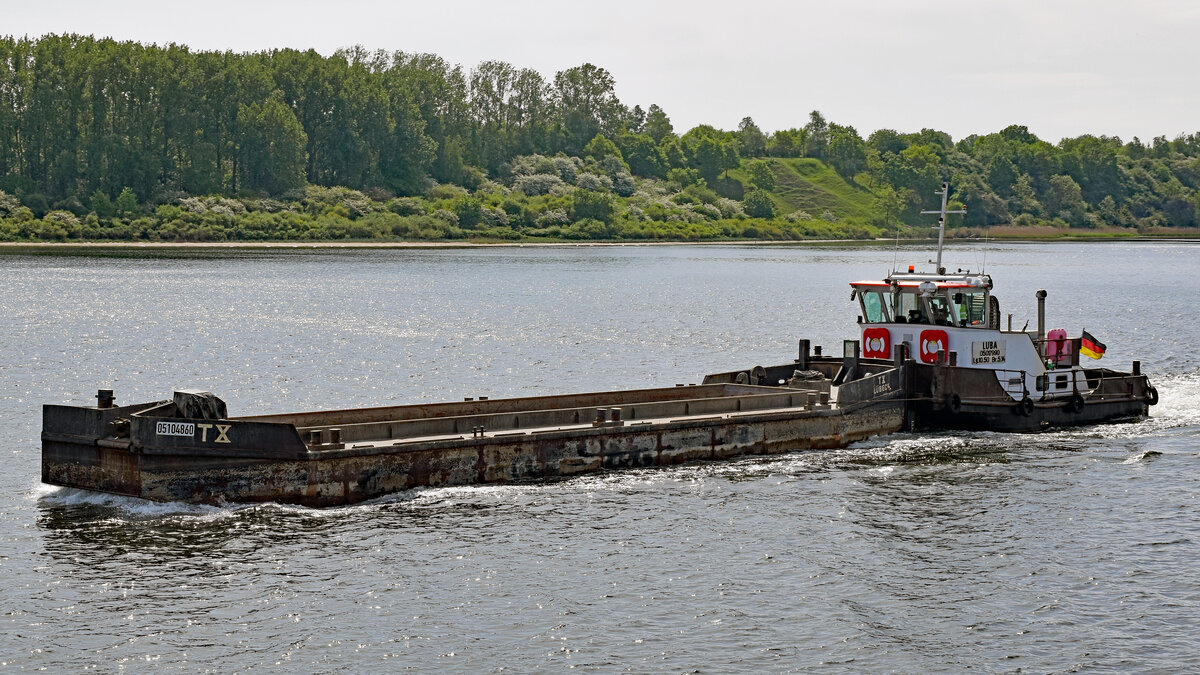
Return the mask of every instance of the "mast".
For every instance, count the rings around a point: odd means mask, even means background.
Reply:
[[[945,221],[947,214],[966,214],[965,208],[959,210],[951,211],[947,211],[949,186],[948,182],[943,182],[941,190],[933,194],[940,194],[942,198],[940,210],[935,211],[931,210],[922,210],[920,214],[939,214],[939,219],[938,224],[935,228],[938,232],[938,247],[936,265],[936,274],[945,274],[945,270],[942,265],[942,258],[944,238]]]

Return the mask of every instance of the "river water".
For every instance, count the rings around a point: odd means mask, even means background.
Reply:
[[[1034,291],[1047,288],[1050,328],[1086,329],[1109,346],[1102,365],[1126,370],[1138,358],[1162,395],[1148,421],[1026,435],[983,433],[898,434],[835,451],[594,475],[556,483],[416,490],[352,507],[318,510],[276,505],[186,506],[54,488],[40,484],[40,405],[90,402],[99,387],[115,388],[119,402],[164,399],[178,386],[211,389],[239,414],[697,383],[705,373],[790,361],[801,336],[834,350],[857,333],[847,282],[928,260],[928,250],[869,246],[546,247],[409,250],[0,250],[0,448],[7,457],[0,480],[0,670],[66,672],[527,672],[532,671],[739,672],[790,671],[1175,672],[1200,670],[1200,247],[1184,243],[952,245],[945,256],[949,267],[986,267],[1015,326],[1036,322]]]

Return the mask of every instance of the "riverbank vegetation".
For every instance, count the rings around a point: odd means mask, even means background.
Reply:
[[[850,238],[927,235],[928,217],[919,216],[943,181],[951,182],[953,202],[967,208],[966,216],[951,219],[952,236],[974,236],[987,227],[1004,236],[1184,234],[1200,223],[1200,133],[1143,140],[1087,135],[1051,143],[1018,126],[957,140],[930,128],[907,134],[885,128],[863,135],[814,111],[792,128],[765,133],[748,116],[732,131],[704,125],[679,133],[659,106],[629,106],[618,99],[611,74],[588,63],[549,77],[494,60],[466,69],[434,55],[345,49],[330,56],[290,50],[254,53],[210,52],[68,35],[35,39],[0,38],[0,241],[131,240],[141,241],[392,240],[680,240]]]

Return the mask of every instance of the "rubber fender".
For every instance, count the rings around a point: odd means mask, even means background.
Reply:
[[[1072,395],[1067,404],[1068,410],[1073,413],[1081,413],[1085,405],[1085,400],[1081,394],[1076,393]]]
[[[950,393],[946,399],[946,406],[952,413],[957,414],[961,411],[962,401],[960,396],[956,393]]]
[[[1145,391],[1146,402],[1151,406],[1159,404],[1159,395],[1156,388],[1152,386],[1148,386]]]
[[[1024,396],[1017,405],[1017,412],[1021,415],[1027,417],[1031,415],[1034,409],[1034,401],[1028,396]]]

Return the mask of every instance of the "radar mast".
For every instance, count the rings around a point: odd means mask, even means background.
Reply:
[[[939,218],[938,225],[934,227],[938,232],[938,245],[936,265],[936,274],[945,274],[945,270],[942,264],[942,258],[946,217],[948,214],[966,214],[966,209],[947,211],[949,186],[948,182],[943,182],[942,187],[940,191],[935,191],[935,194],[940,194],[942,198],[940,210],[922,210],[920,214],[939,214]]]

